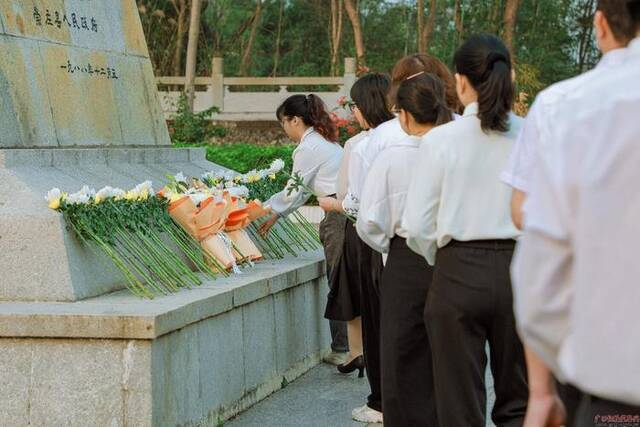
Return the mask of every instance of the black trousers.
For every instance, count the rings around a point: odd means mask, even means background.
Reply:
[[[366,373],[371,392],[367,399],[367,406],[378,411],[382,411],[382,403],[380,347],[380,303],[379,284],[382,271],[382,258],[380,254],[369,247],[358,236],[360,257],[358,273],[361,293],[360,305],[363,345],[363,353],[365,361]]]
[[[636,427],[640,426],[640,406],[635,406],[604,399],[599,398],[595,396],[584,394],[579,410],[575,426],[584,427],[606,427],[613,426]]]
[[[566,419],[565,423],[567,427],[580,427],[576,422],[577,414],[584,396],[584,394],[578,389],[570,384],[564,384],[556,380],[556,386],[558,394],[564,405],[566,412]]]
[[[433,282],[427,298],[425,321],[432,347],[436,398],[438,415],[441,427],[484,427],[486,415],[485,369],[487,362],[485,349],[487,341],[490,349],[490,365],[494,380],[496,400],[491,419],[498,426],[522,426],[528,399],[528,391],[524,350],[517,334],[513,312],[512,291],[509,272],[515,241],[493,241],[453,242],[437,251]]]
[[[388,259],[383,271],[380,287],[382,383],[384,425],[388,427],[399,426],[431,427],[437,425],[436,407],[434,393],[431,349],[423,318],[425,303],[431,282],[433,270],[422,256],[418,255],[409,249],[405,239],[396,236],[392,239]]]

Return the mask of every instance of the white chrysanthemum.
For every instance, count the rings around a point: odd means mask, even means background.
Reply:
[[[62,196],[62,191],[58,188],[52,188],[52,189],[48,191],[46,197],[45,195],[45,200],[50,203],[54,201],[60,200]]]
[[[178,172],[174,177],[174,179],[178,182],[185,182],[185,184],[187,180],[186,178],[182,172]]]
[[[198,205],[203,201],[209,197],[209,194],[202,192],[197,192],[199,193],[195,193],[189,194],[189,196],[194,203],[194,204]]]
[[[114,197],[113,193],[114,189],[110,186],[106,186],[98,191],[95,196],[95,203],[101,203],[101,202],[110,198]]]
[[[253,169],[243,176],[243,178],[242,182],[245,183],[253,183],[258,181],[262,178],[260,174],[257,170]]]
[[[281,159],[275,159],[271,164],[269,168],[269,171],[271,174],[280,172],[285,166],[285,162]]]
[[[154,195],[155,194],[152,185],[152,181],[148,180],[142,183],[138,184],[133,190],[133,192],[138,194],[140,199],[145,199]]]
[[[226,181],[230,181],[234,179],[236,175],[236,174],[234,171],[228,170],[222,174],[222,179],[224,179]]]
[[[244,198],[248,197],[249,193],[249,189],[245,186],[241,185],[229,189],[229,194],[234,197],[240,197]]]
[[[224,183],[224,188],[228,189],[231,188],[235,187],[237,185],[233,180],[229,180]]]
[[[81,190],[75,193],[70,194],[67,198],[67,203],[72,205],[79,204],[86,204],[89,202],[91,195],[91,191],[88,186],[83,186]]]
[[[114,198],[117,200],[123,199],[125,197],[126,193],[125,191],[119,188],[114,188],[112,192]]]

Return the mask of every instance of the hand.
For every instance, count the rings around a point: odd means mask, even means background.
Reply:
[[[336,209],[337,200],[335,198],[331,197],[321,197],[317,199],[320,207],[321,208],[326,212],[335,211]]]
[[[270,230],[273,226],[278,221],[279,217],[278,215],[274,213],[266,220],[261,224],[259,228],[259,232],[261,236],[266,237]]]
[[[566,421],[566,410],[561,400],[557,394],[553,393],[542,396],[534,397],[530,397],[529,400],[523,427],[557,427],[564,426]]]

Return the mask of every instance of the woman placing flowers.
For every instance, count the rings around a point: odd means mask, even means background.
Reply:
[[[336,196],[336,180],[343,155],[343,150],[335,141],[337,137],[337,129],[321,99],[314,94],[308,95],[294,95],[288,98],[278,107],[276,115],[288,137],[299,145],[293,152],[293,175],[302,182],[304,188],[296,184],[294,179],[290,179],[286,187],[278,193],[272,196],[267,203],[271,206],[273,213],[260,227],[260,232],[265,236],[279,218],[293,212],[305,203],[311,195],[305,188],[310,188],[317,197]],[[323,243],[329,278],[341,256],[346,218],[338,213],[329,212],[320,224],[320,238]],[[342,353],[348,350],[346,339],[346,326],[341,322],[330,322],[332,337],[332,348],[335,353]]]

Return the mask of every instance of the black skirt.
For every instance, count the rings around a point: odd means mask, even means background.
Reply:
[[[335,268],[331,273],[329,278],[330,290],[328,296],[325,314],[325,318],[335,320],[348,321],[360,316],[360,267],[362,264],[364,242],[359,238],[356,231],[355,224],[350,221],[346,221],[344,233],[344,241],[342,254]]]

